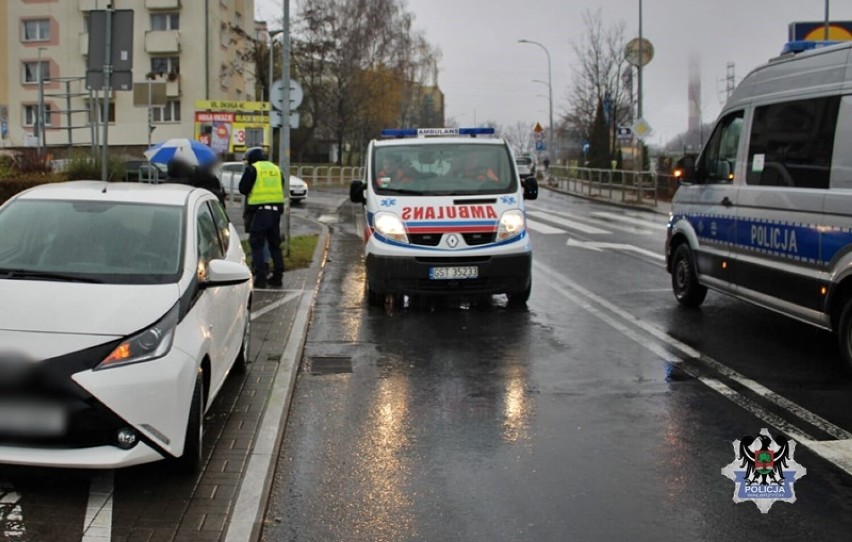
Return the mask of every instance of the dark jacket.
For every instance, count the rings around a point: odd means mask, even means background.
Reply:
[[[204,166],[195,168],[193,180],[193,185],[208,190],[217,196],[223,207],[225,206],[226,196],[225,191],[220,180],[213,172],[210,167],[202,167]]]

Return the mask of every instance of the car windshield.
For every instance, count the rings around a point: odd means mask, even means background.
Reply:
[[[0,212],[0,279],[31,278],[46,280],[69,280],[132,284],[159,284],[177,281],[182,265],[184,212],[180,206],[84,201],[26,200],[20,199],[8,203]]]
[[[457,143],[441,144],[416,144],[375,148],[373,167],[374,174],[373,183],[377,194],[433,195],[473,195],[506,193],[517,189],[508,150],[505,146]]]

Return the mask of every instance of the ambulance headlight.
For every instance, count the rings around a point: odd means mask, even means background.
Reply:
[[[408,243],[408,240],[405,228],[399,217],[394,214],[386,212],[381,212],[376,214],[375,219],[375,230],[384,237],[399,242]]]
[[[519,210],[511,210],[504,213],[501,218],[499,223],[496,241],[499,241],[511,238],[521,234],[525,228],[525,218],[523,212]]]
[[[175,304],[164,317],[148,328],[125,339],[95,368],[96,370],[110,368],[160,358],[168,353],[172,345],[176,326],[178,322],[179,304]]]

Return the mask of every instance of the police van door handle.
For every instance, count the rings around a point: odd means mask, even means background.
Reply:
[[[726,196],[722,199],[721,204],[726,207],[730,207],[734,205],[733,204],[731,200]]]

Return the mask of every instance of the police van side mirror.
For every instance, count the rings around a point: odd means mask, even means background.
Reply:
[[[537,199],[538,193],[538,185],[536,177],[528,177],[522,180],[522,185],[524,189],[524,199],[531,200]]]
[[[356,179],[351,182],[350,187],[349,195],[350,199],[353,203],[365,203],[365,199],[364,192],[366,188],[366,184],[360,179]]]
[[[695,158],[691,156],[684,156],[677,161],[672,171],[673,177],[680,183],[692,183],[696,182],[697,178]]]

